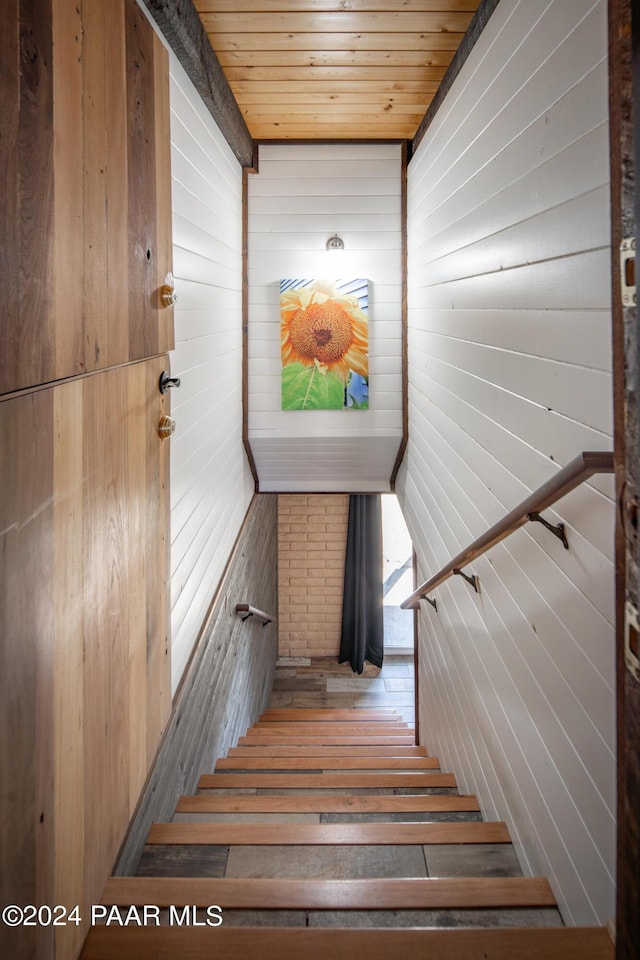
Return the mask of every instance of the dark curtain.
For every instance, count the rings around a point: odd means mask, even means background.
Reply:
[[[362,674],[365,660],[381,668],[383,659],[383,576],[381,499],[379,494],[367,495],[350,495],[345,571],[341,643],[339,662],[349,661],[354,672]]]

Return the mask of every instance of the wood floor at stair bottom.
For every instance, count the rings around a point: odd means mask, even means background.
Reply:
[[[96,926],[91,929],[82,954],[82,960],[209,960],[213,957],[241,960],[254,956],[266,960],[361,960],[484,960],[614,960],[614,947],[604,928],[473,929],[428,929],[408,930],[299,928],[274,928],[132,927]]]

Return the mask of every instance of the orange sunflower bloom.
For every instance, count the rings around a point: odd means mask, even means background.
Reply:
[[[315,281],[308,286],[286,290],[281,295],[281,347],[282,365],[296,362],[308,366],[315,365],[336,372],[346,383],[350,370],[364,377],[368,377],[368,323],[366,314],[360,308],[357,298],[337,292],[334,285],[326,281]]]

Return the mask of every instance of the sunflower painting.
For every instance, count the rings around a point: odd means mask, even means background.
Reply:
[[[288,279],[280,281],[282,384],[282,410],[368,408],[368,281],[361,279],[340,281]]]

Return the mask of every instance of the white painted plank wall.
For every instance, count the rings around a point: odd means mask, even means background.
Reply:
[[[419,558],[421,580],[427,578],[583,449],[612,449],[611,326],[610,315],[606,2],[589,0],[502,0],[409,165],[408,229],[410,441],[397,488]],[[479,794],[485,814],[507,819],[526,870],[549,875],[568,923],[602,923],[614,915],[615,773],[613,486],[611,477],[600,477],[566,497],[544,515],[567,524],[570,552],[538,524],[530,524],[468,568],[481,578],[479,596],[458,576],[437,590],[438,612],[423,602],[420,617],[421,728],[431,751],[456,771],[463,788]]]
[[[259,174],[249,176],[249,437],[263,491],[344,491],[389,490],[389,480],[402,434],[401,217],[401,149],[399,145],[328,144],[260,146]],[[369,411],[281,411],[281,391],[279,280],[288,277],[327,278],[336,279],[355,275],[369,279],[370,405]],[[345,250],[337,269],[326,250],[326,240],[336,232],[345,240]]]
[[[252,498],[253,482],[242,445],[242,170],[175,56],[170,54],[170,82],[173,231],[173,259],[178,301],[175,311],[176,348],[171,357],[171,373],[181,378],[181,387],[172,391],[172,415],[176,421],[176,432],[171,441],[171,584],[172,606],[172,678],[174,692],[184,670]]]

